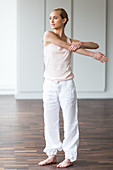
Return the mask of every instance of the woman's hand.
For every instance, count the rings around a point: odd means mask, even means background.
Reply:
[[[74,52],[82,46],[82,42],[72,42],[69,47],[69,51],[70,51]]]
[[[87,56],[89,56],[95,59],[101,61],[99,62],[103,63],[108,61],[108,57],[104,56],[105,55],[100,52],[95,52],[84,49],[81,47],[82,48],[77,48],[77,45],[76,46],[76,50],[73,52]],[[70,47],[73,49],[75,49],[75,47]],[[76,43],[73,45],[78,44]],[[70,46],[72,46],[71,44]],[[79,46],[78,45],[78,47],[79,47]]]
[[[105,56],[103,56],[105,55],[99,52],[94,52],[92,57],[97,60],[98,60],[102,63],[109,61],[107,60],[109,59]]]

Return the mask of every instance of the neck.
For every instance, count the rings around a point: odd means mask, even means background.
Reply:
[[[58,35],[61,39],[66,37],[65,33],[64,32],[64,28],[60,28],[62,29],[54,29],[54,33]]]

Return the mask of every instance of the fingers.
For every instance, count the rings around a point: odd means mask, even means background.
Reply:
[[[72,42],[69,48],[69,51],[76,51],[79,47],[80,49],[81,43],[82,42],[77,42],[76,44],[76,42]]]
[[[107,57],[103,54],[100,52],[94,52],[94,54],[93,58],[100,61],[102,63],[107,62],[108,61],[108,57]]]
[[[100,60],[102,63],[107,62],[108,62],[108,57],[104,56],[104,54],[101,54]]]
[[[69,51],[76,51],[76,50],[78,47],[72,43],[69,48]]]

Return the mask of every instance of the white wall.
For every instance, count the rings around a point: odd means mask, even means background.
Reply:
[[[106,53],[105,53],[106,55],[109,59],[110,60],[106,63],[105,68],[105,88],[104,92],[100,92],[88,93],[86,92],[82,93],[78,92],[79,99],[80,98],[113,98],[113,37],[112,39],[113,35],[113,0],[106,0],[106,15],[105,19],[106,25],[106,43],[105,41],[106,50],[105,48]],[[100,22],[101,24],[101,21]]]
[[[73,37],[75,37],[80,40],[85,41],[91,41],[98,42],[100,48],[92,51],[100,51],[105,54],[106,52],[106,0],[79,0],[75,0],[73,4]],[[104,92],[105,88],[105,63],[103,64],[99,62],[98,62],[90,57],[88,57],[74,53],[73,56],[73,72],[75,76],[75,80],[77,88],[77,91],[81,94],[84,92],[91,93],[100,92]]]
[[[42,39],[43,41],[44,25],[44,0],[40,1],[41,0],[18,0],[17,7],[18,5],[17,14],[17,45],[18,43],[17,50],[17,83],[16,94],[16,98],[37,98],[37,93],[39,98],[42,97],[42,93],[43,73],[43,45]]]
[[[17,10],[16,5],[16,0],[0,0],[0,94],[13,94],[15,93],[16,75],[16,20],[17,22],[16,13]]]
[[[95,70],[98,68],[101,74],[98,75],[98,72],[94,73],[93,70],[94,79],[94,83],[92,79],[91,83],[98,85],[99,82],[99,90],[95,90],[98,86],[89,90],[88,90],[83,87],[78,86],[83,79],[78,81],[77,77],[76,75],[75,81],[76,81],[78,98],[113,98],[113,56],[112,58],[113,50],[112,46],[113,42],[113,19],[113,0],[102,0],[98,1],[90,0],[85,0],[85,4],[83,6],[84,0],[57,0],[56,2],[51,0],[17,0],[17,38],[17,80],[15,77],[15,72],[16,66],[15,64],[16,48],[16,1],[12,0],[8,1],[4,0],[5,1],[0,2],[0,13],[2,13],[2,17],[0,18],[1,22],[0,31],[0,37],[2,37],[2,41],[0,38],[0,47],[2,47],[0,51],[0,90],[1,94],[10,92],[14,93],[15,85],[17,82],[16,88],[16,92],[15,97],[18,99],[27,99],[42,98],[43,70],[44,72],[43,57],[43,48],[42,37],[45,30],[49,28],[49,24],[47,19],[49,12],[52,8],[57,7],[64,7],[69,14],[70,20],[66,28],[66,32],[69,36],[73,35],[81,40],[85,40],[85,37],[80,37],[76,30],[72,30],[78,28],[79,28],[79,20],[76,19],[77,15],[74,18],[73,14],[76,14],[75,8],[81,11],[77,11],[84,13],[77,17],[83,16],[87,18],[88,10],[93,11],[93,16],[94,24],[96,24],[96,17],[98,24],[100,22],[99,29],[98,33],[98,27],[96,27],[96,34],[101,33],[101,39],[97,36],[91,35],[92,32],[86,31],[82,34],[89,38],[93,41],[99,41],[100,46],[99,50],[106,54],[109,58],[109,62],[106,64],[97,63],[93,65],[94,61],[89,58],[86,59],[85,57],[81,56],[80,57],[73,55],[72,65],[73,71],[75,75],[77,74],[77,62],[82,63],[83,67],[79,68],[79,73],[83,72],[84,64],[87,69],[90,65],[90,69]],[[87,23],[91,21],[92,16],[88,16]],[[102,9],[99,14],[100,1],[102,4]],[[85,72],[85,74],[91,75],[92,72]],[[91,7],[93,2],[95,4],[95,8]],[[90,80],[88,80],[84,83],[89,84]],[[80,5],[80,10],[76,5]],[[98,77],[102,74],[101,78]],[[94,11],[96,11],[95,16]],[[96,82],[96,77],[98,78]],[[78,38],[76,35],[77,32]]]
[[[113,0],[108,0],[107,3],[107,44],[106,42],[107,46],[107,55],[109,58],[109,62],[107,63],[106,78],[106,93],[113,98]]]

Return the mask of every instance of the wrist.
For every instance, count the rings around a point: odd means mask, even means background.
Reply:
[[[90,55],[93,59],[95,55],[95,52],[91,52],[91,55]]]
[[[80,42],[80,46],[81,48],[84,47],[84,42]]]

